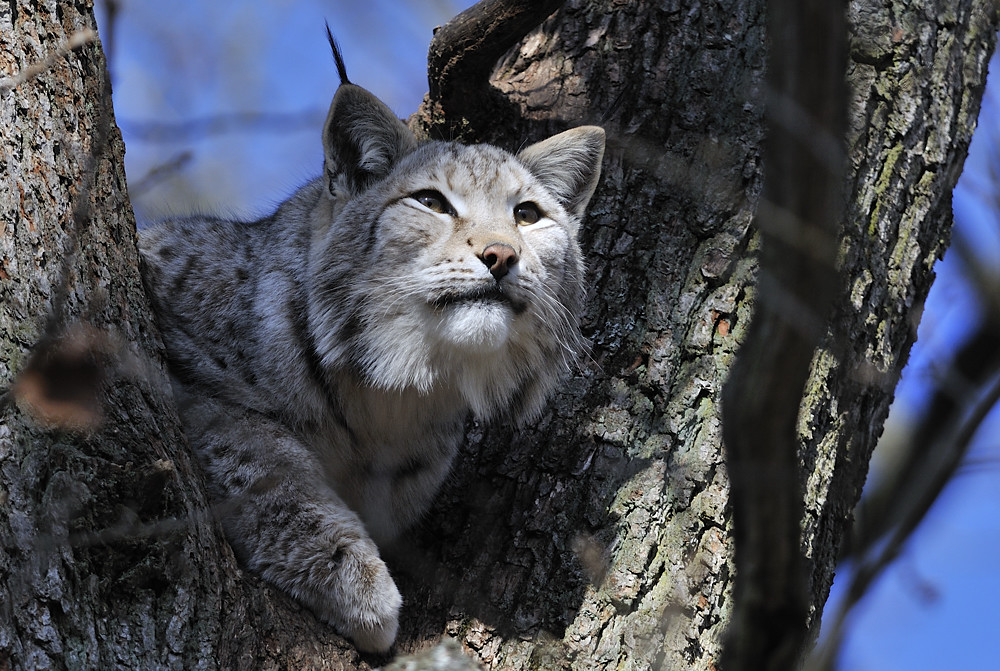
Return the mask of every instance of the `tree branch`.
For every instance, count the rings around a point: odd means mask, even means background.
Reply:
[[[500,58],[529,32],[564,4],[565,0],[484,0],[463,12],[436,31],[428,52],[428,81],[431,104],[438,108],[449,127],[464,123],[478,126],[491,112],[496,113],[497,102],[489,84],[491,72]]]

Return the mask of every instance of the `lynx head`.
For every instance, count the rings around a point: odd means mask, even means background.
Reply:
[[[584,343],[577,322],[584,292],[582,259],[577,237],[581,219],[597,184],[604,147],[604,130],[586,126],[557,134],[514,155],[493,146],[437,142],[419,144],[407,128],[376,96],[347,82],[336,93],[324,128],[325,200],[314,212],[314,243],[310,261],[310,327],[325,368],[352,371],[369,384],[385,389],[456,390],[479,416],[507,413],[518,419],[536,414],[549,390],[567,370]]]

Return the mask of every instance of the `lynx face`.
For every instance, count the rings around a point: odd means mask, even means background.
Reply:
[[[348,361],[372,386],[390,390],[413,388],[425,393],[443,385],[458,388],[465,402],[481,417],[501,412],[519,418],[535,415],[554,380],[566,372],[583,344],[576,322],[583,293],[583,265],[577,238],[580,218],[595,185],[604,140],[601,129],[585,127],[562,133],[514,155],[492,146],[435,142],[416,147],[394,145],[384,178],[353,194],[349,177],[333,178],[336,217],[324,234],[322,250],[313,260],[314,300],[311,324],[325,363]],[[348,247],[353,263],[334,260]]]
[[[561,367],[567,352],[578,350],[578,332],[573,326],[580,299],[581,257],[575,237],[577,224],[559,203],[517,159],[495,148],[438,144],[424,147],[405,159],[390,178],[376,208],[381,212],[373,224],[365,275],[354,279],[363,327],[359,336],[360,362],[372,382],[384,387],[430,387],[442,376],[460,376],[463,370],[490,367],[502,378],[506,369],[517,370],[513,360],[532,348],[535,340],[551,337],[559,341],[563,350],[553,363]]]
[[[538,201],[545,199],[554,216],[565,220],[565,212],[542,189],[531,189],[533,180],[523,167],[497,151],[470,152],[465,148],[445,148],[419,173],[405,179],[401,190],[412,192],[390,204],[379,221],[381,261],[403,271],[401,297],[409,293],[413,309],[421,314],[422,328],[435,346],[494,352],[516,337],[514,325],[532,305],[531,288],[544,292],[549,278],[546,261],[562,267],[565,255],[575,244],[566,229],[547,216],[543,218]],[[490,157],[506,175],[480,184],[475,165]],[[419,161],[430,151],[422,151],[405,163]],[[559,250],[558,259],[545,246]]]

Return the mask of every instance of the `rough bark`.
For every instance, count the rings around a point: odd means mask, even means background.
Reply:
[[[721,445],[718,396],[754,307],[757,241],[753,219],[761,188],[763,0],[695,4],[573,0],[528,38],[495,70],[493,82],[518,113],[482,131],[482,137],[512,148],[570,125],[601,122],[611,137],[603,176],[584,235],[592,289],[583,324],[594,348],[539,423],[526,428],[470,426],[469,443],[433,513],[389,558],[406,598],[400,650],[412,650],[450,632],[491,669],[715,668],[734,589],[727,475]],[[49,324],[88,323],[119,361],[102,386],[103,426],[85,432],[41,428],[19,404],[3,407],[0,431],[0,663],[16,668],[369,668],[348,645],[288,600],[238,569],[206,507],[201,477],[187,454],[163,377],[159,345],[138,280],[134,225],[125,195],[121,140],[113,127],[90,180],[87,156],[103,115],[106,75],[99,44],[93,42],[54,60],[40,74],[0,92],[0,212],[0,384],[8,387],[27,366]],[[943,252],[950,224],[950,195],[971,135],[997,24],[988,0],[852,3],[848,213],[838,259],[844,278],[826,348],[815,355],[798,425],[805,486],[803,540],[813,609],[822,607],[837,552],[931,280],[931,262]],[[84,3],[22,0],[0,4],[0,73],[11,75],[41,62],[94,20]],[[75,244],[64,307],[57,309],[62,263]],[[87,184],[91,218],[72,215]],[[417,123],[430,130],[434,100]]]

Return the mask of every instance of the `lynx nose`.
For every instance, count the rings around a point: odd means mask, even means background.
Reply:
[[[488,245],[479,256],[482,261],[489,269],[494,278],[498,281],[508,274],[509,269],[517,263],[518,259],[517,253],[514,248],[507,244],[496,242]]]

